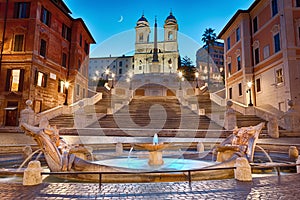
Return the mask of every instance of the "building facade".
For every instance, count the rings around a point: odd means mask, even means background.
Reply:
[[[226,85],[226,92],[227,98],[245,105],[265,106],[272,107],[281,111],[286,111],[288,108],[288,101],[293,100],[299,111],[300,99],[300,94],[299,90],[300,80],[300,0],[257,0],[246,10],[238,10],[220,33],[218,37],[224,40],[225,44],[224,57],[225,63]]]
[[[95,42],[88,29],[82,19],[74,19],[70,16],[71,12],[62,0],[25,0],[21,2],[16,0],[4,1],[6,0],[0,0],[0,41],[1,45],[0,66],[0,126],[14,126],[18,125],[18,120],[21,110],[25,108],[25,101],[29,99],[33,101],[33,110],[37,113],[65,104],[70,104],[83,98],[86,97],[88,84],[88,59],[90,44]]]
[[[99,83],[97,83],[99,79],[105,80],[107,79],[111,79],[113,78],[117,80],[122,76],[127,74],[134,69],[133,60],[133,56],[128,56],[122,55],[124,56],[116,57],[100,57],[90,58],[89,65],[89,73],[90,81],[89,86],[94,86]]]
[[[149,41],[150,33],[151,32],[149,23],[144,15],[137,21],[135,29],[136,31],[135,49],[134,60],[134,74],[153,73],[176,73],[178,65],[179,52],[178,47],[178,25],[176,19],[171,12],[169,16],[166,19],[164,25],[164,41],[158,41],[157,34],[157,23],[155,19],[154,36],[154,42]],[[157,54],[157,58],[154,58],[154,53]]]
[[[196,66],[198,70],[199,74],[199,78],[203,80],[207,80],[208,72],[210,69],[210,80],[212,83],[219,82],[223,82],[224,66],[224,43],[223,43],[216,41],[213,43],[215,44],[210,46],[210,55],[208,55],[207,46],[208,45],[205,45],[199,49],[196,53]],[[209,69],[208,68],[208,61],[209,63]]]

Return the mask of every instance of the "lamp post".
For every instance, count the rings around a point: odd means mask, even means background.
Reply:
[[[114,86],[114,81],[115,75],[116,74],[112,73],[112,87],[111,87],[113,90]]]
[[[108,69],[105,70],[106,78],[106,82],[108,82],[108,77],[110,70]]]
[[[198,81],[199,73],[197,72],[195,72],[196,84],[196,89],[200,87],[198,85]]]
[[[66,95],[64,105],[68,105],[68,92],[69,82],[67,81],[64,82],[65,92]]]
[[[249,102],[248,106],[253,106],[252,99],[251,95],[252,83],[250,80],[247,84],[247,85],[249,88],[246,92],[248,93],[249,91]]]
[[[181,84],[182,80],[183,76],[182,78],[183,74],[182,71],[179,71],[178,75],[179,77],[179,90],[182,90],[182,85]]]

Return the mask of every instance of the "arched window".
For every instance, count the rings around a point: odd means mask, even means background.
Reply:
[[[141,43],[144,39],[143,38],[143,33],[140,33],[139,36],[139,40]]]
[[[168,34],[168,40],[173,40],[174,38],[173,32],[171,31],[169,31]]]

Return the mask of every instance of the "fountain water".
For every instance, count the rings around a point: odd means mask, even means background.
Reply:
[[[34,154],[35,154],[40,151],[41,151],[41,149],[37,149],[37,150],[30,154],[22,163],[19,167],[17,171],[18,171],[32,158]],[[42,152],[40,152],[41,153],[37,156],[37,160],[39,158]]]
[[[157,145],[158,143],[158,136],[156,132],[153,137],[153,145]]]

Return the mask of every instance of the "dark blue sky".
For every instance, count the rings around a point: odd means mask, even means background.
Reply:
[[[72,12],[73,18],[83,18],[94,38],[98,44],[91,46],[92,50],[106,48],[106,46],[98,47],[106,43],[114,43],[121,46],[128,42],[128,45],[134,45],[134,37],[127,37],[126,32],[128,36],[133,33],[137,21],[141,16],[143,11],[151,26],[155,25],[154,24],[155,15],[157,18],[159,27],[163,27],[164,21],[169,14],[171,9],[179,24],[179,32],[193,42],[202,45],[201,38],[203,33],[206,28],[214,28],[217,35],[238,9],[247,9],[255,0],[168,0],[95,0],[65,0],[65,2]],[[121,54],[111,47],[111,51],[100,52],[92,52],[92,56],[108,56],[107,54]],[[188,48],[189,45],[179,45],[181,52],[183,48]],[[132,47],[124,47],[126,52],[133,50]],[[122,15],[123,21],[119,22]],[[120,37],[126,40],[120,40]],[[160,36],[159,40],[163,40]],[[117,39],[117,41],[110,41]],[[104,54],[106,55],[97,55],[99,54]]]

